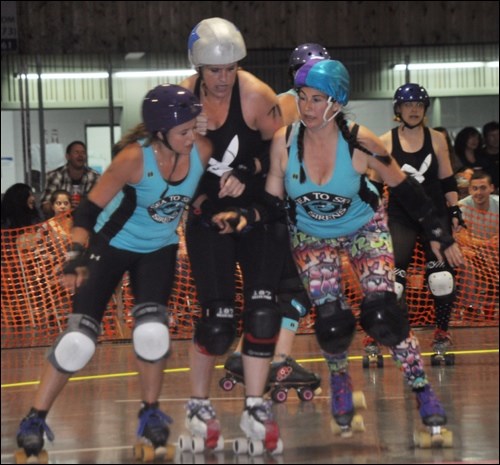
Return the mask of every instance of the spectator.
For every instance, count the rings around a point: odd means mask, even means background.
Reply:
[[[432,128],[435,130],[444,134],[448,148],[452,169],[454,173],[458,172],[462,166],[462,164],[455,154],[453,143],[450,135],[448,131],[445,127],[440,126]]]
[[[482,137],[479,131],[473,127],[464,127],[456,136],[454,150],[457,157],[461,164],[460,169],[468,168],[477,169],[481,169],[482,167],[481,163],[478,157],[482,144]]]
[[[47,177],[45,190],[41,198],[42,210],[46,215],[50,215],[51,206],[50,201],[50,197],[55,190],[62,189],[67,190],[71,195],[72,208],[75,209],[78,205],[83,197],[85,197],[91,189],[96,183],[99,177],[99,173],[87,166],[87,156],[86,145],[80,141],[73,141],[67,146],[66,153],[66,164],[48,173]]]
[[[499,122],[493,121],[484,125],[482,129],[482,133],[484,144],[480,152],[480,160],[483,165],[484,169],[491,177],[492,182],[495,187],[495,191],[498,195],[499,187]]]
[[[10,229],[21,228],[39,223],[43,220],[36,204],[36,200],[32,189],[29,185],[22,183],[16,183],[7,189],[1,203],[1,225],[2,229]]]

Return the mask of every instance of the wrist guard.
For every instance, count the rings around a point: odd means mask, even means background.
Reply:
[[[66,261],[64,265],[62,270],[64,274],[76,274],[76,267],[84,267],[87,265],[86,250],[84,246],[78,243],[73,243],[70,249],[66,255]]]
[[[231,175],[237,178],[242,184],[247,184],[248,182],[255,173],[256,169],[253,158],[249,164],[244,164],[240,163],[231,171]]]
[[[456,206],[452,206],[448,207],[448,211],[452,225],[453,227],[453,221],[452,223],[453,218],[457,218],[459,226],[461,226],[465,228],[467,228],[466,224],[464,221],[461,209],[458,205],[454,205]]]
[[[236,217],[232,219],[226,220],[235,231],[242,217],[245,218],[247,224],[243,231],[246,227],[254,225],[256,222],[256,217],[255,210],[252,208],[235,207],[233,208],[229,208],[224,211],[232,212],[236,213]]]

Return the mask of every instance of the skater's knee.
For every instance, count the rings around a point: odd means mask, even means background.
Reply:
[[[285,325],[286,329],[297,329],[299,319],[307,314],[311,305],[309,298],[305,290],[299,277],[295,275],[295,277],[284,279],[280,282],[280,288],[278,292],[278,303],[284,320],[288,321],[292,327],[290,328]],[[293,324],[294,320],[296,325]]]
[[[49,352],[48,359],[51,364],[60,372],[70,374],[74,373],[82,369],[91,359],[95,351],[98,336],[100,332],[100,325],[95,319],[89,316],[81,314],[71,314],[68,319],[68,325],[65,331],[59,337]]]
[[[223,355],[230,347],[236,335],[236,324],[234,318],[234,308],[232,304],[227,302],[214,302],[203,309],[202,317],[198,320],[194,334],[194,343],[199,351],[208,355]]]
[[[135,319],[135,323],[133,331],[133,344],[134,350],[138,358],[147,362],[155,362],[160,360],[167,355],[170,347],[170,337],[168,327],[168,319],[167,308],[163,305],[155,303],[143,303],[135,306],[132,310],[132,314]]]
[[[429,289],[435,301],[444,304],[452,304],[454,301],[456,296],[455,287],[455,280],[452,272],[446,269],[433,268],[432,264],[438,262],[430,262],[427,266],[427,281]]]
[[[387,346],[395,346],[408,336],[410,329],[408,321],[400,307],[397,301],[397,297],[395,293],[384,291],[386,292],[374,292],[366,295],[361,304],[361,308],[360,323],[365,332],[372,337],[378,342]]]
[[[281,324],[281,315],[279,311],[278,306],[273,300],[263,299],[256,299],[247,303],[247,307],[243,316],[243,328],[244,334],[242,352],[246,355],[257,357],[267,358],[273,355]]]
[[[346,351],[350,345],[354,336],[356,325],[356,321],[350,308],[344,308],[339,300],[336,300],[331,302],[327,302],[321,305],[317,306],[317,315],[315,325],[315,331],[318,342],[322,350],[330,354],[334,354]]]

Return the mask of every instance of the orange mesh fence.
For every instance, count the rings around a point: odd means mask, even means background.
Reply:
[[[62,216],[32,227],[13,230],[2,230],[1,305],[2,309],[1,348],[50,345],[65,327],[67,316],[72,311],[70,294],[60,284],[60,272],[69,243],[70,218]],[[456,236],[468,263],[457,271],[457,299],[451,321],[451,326],[498,326],[498,215],[465,212],[469,228]],[[170,310],[170,326],[173,338],[183,339],[192,337],[194,324],[201,315],[181,230],[181,241],[178,255],[175,284],[168,306]],[[424,257],[421,247],[417,246],[407,276],[407,298],[411,325],[416,326],[434,325],[433,302],[425,283]],[[130,340],[134,320],[130,317],[134,301],[126,273],[108,305],[102,324],[101,341]],[[345,295],[357,316],[362,298],[354,273],[347,261],[343,259],[343,279]],[[299,333],[313,333],[315,314],[314,309],[300,321]],[[241,313],[243,305],[241,274],[238,270],[236,310]]]

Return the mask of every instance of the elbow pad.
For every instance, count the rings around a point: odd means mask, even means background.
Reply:
[[[92,231],[96,223],[97,218],[102,211],[102,208],[97,205],[93,202],[86,198],[84,198],[75,211],[73,217],[73,227],[80,227],[85,229],[88,231]]]
[[[454,175],[450,176],[440,180],[440,182],[442,189],[445,194],[449,192],[458,192],[458,187],[456,179]]]

